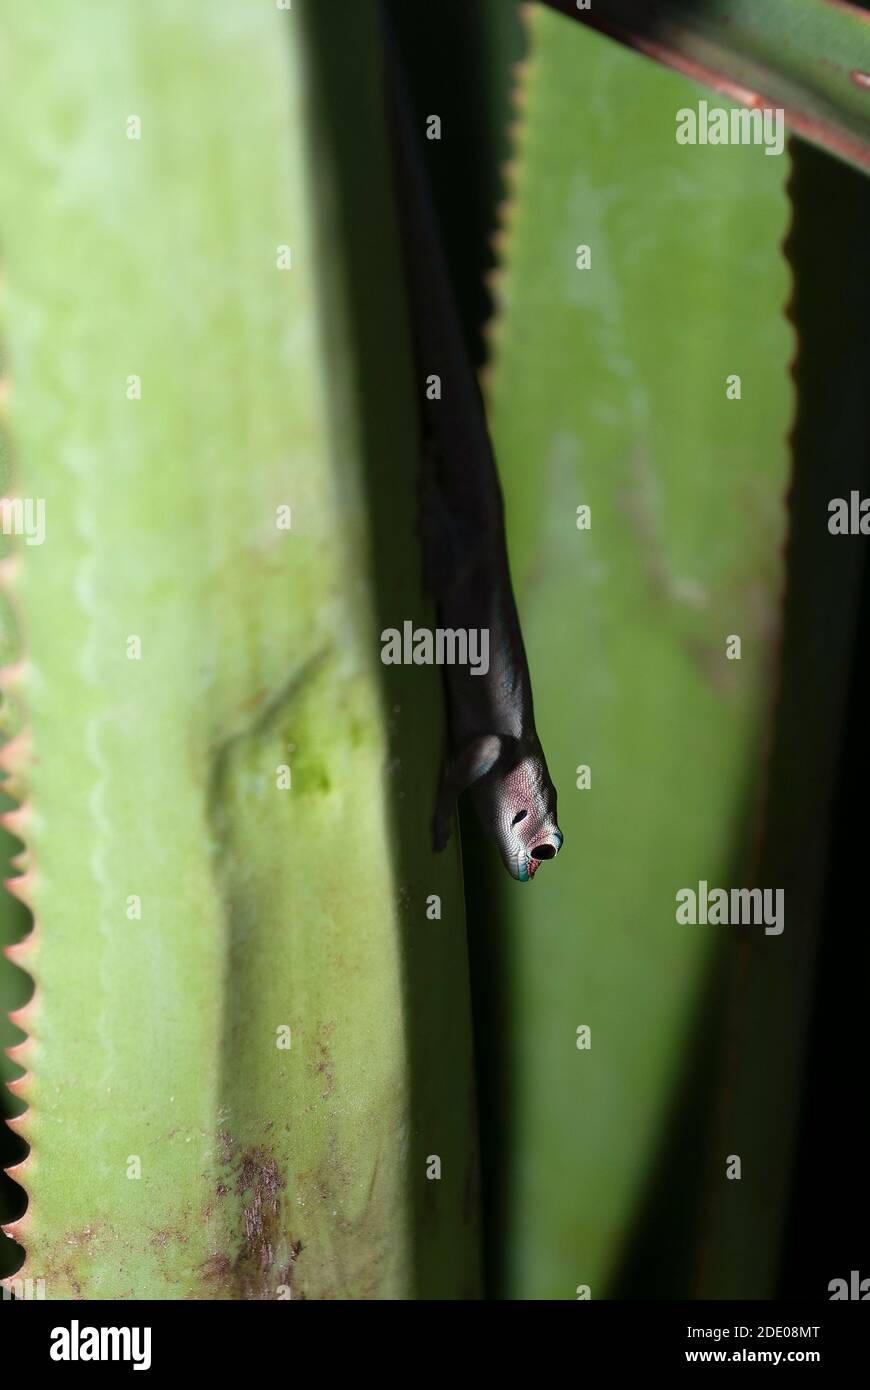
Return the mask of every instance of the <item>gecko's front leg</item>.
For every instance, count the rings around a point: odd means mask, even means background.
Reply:
[[[445,763],[433,818],[433,843],[436,851],[443,851],[449,841],[457,799],[462,792],[488,774],[494,767],[502,751],[502,740],[497,736],[491,735],[474,739],[462,749],[456,757]]]

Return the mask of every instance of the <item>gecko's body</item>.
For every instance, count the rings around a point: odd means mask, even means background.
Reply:
[[[443,848],[449,837],[456,797],[471,787],[483,826],[497,841],[506,867],[516,879],[530,880],[543,859],[555,856],[563,842],[556,820],[556,795],[535,728],[530,677],[509,573],[500,487],[475,376],[468,360],[403,83],[397,48],[388,34],[387,50],[398,197],[421,383],[435,375],[442,383],[439,400],[423,391],[423,459],[420,506],[425,575],[444,629],[489,630],[489,671],[481,676],[466,666],[446,665],[450,751],[439,791],[433,825],[436,848]]]

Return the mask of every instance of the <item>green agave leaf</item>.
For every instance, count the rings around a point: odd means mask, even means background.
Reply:
[[[709,1007],[708,983],[722,953],[735,950],[734,928],[677,924],[675,895],[681,888],[753,886],[749,849],[763,775],[768,716],[775,690],[792,393],[788,372],[794,337],[783,315],[790,279],[780,250],[787,223],[786,164],[752,147],[680,147],[673,139],[674,113],[696,95],[688,81],[545,9],[531,11],[531,57],[522,98],[523,121],[494,344],[491,413],[505,492],[513,569],[534,680],[538,728],[559,793],[565,848],[525,892],[503,891],[486,950],[506,971],[502,994],[492,1006],[484,1076],[509,1079],[493,1119],[506,1173],[493,1220],[503,1272],[497,1291],[510,1297],[572,1298],[583,1284],[598,1298],[613,1293],[627,1241],[639,1217],[675,1100]],[[701,1107],[687,1138],[694,1181],[707,1174],[707,1112]],[[716,1181],[724,1183],[727,1152],[709,1152]],[[742,638],[741,660],[725,656],[731,634]],[[740,375],[743,396],[728,400],[725,382]],[[591,269],[576,268],[580,245],[591,247]],[[580,506],[591,507],[591,529],[576,526]],[[577,1029],[591,1028],[591,1048],[579,1048]],[[578,771],[591,769],[591,788],[577,789]],[[761,938],[772,952],[782,938]]]
[[[743,104],[783,107],[786,119],[796,133],[866,171],[870,169],[870,18],[864,9],[840,0],[694,0],[598,0],[584,8],[573,0],[543,0],[547,4],[600,29],[641,52],[711,86]]]
[[[31,991],[28,977],[0,954],[0,1049],[0,1079],[8,1084],[21,1074],[21,1070],[7,1053],[21,1042],[22,1034],[7,1015],[22,1007]],[[3,888],[0,892],[0,951],[18,941],[27,928],[26,913],[22,905]],[[24,1199],[20,1188],[3,1173],[0,1177],[0,1222],[8,1222],[21,1213]],[[11,1166],[21,1159],[23,1151],[23,1143],[7,1126],[0,1123],[0,1166]],[[0,1278],[9,1275],[20,1262],[20,1252],[13,1242],[0,1239]],[[0,833],[0,855],[4,880],[13,872],[9,861],[19,847],[7,831]],[[0,1116],[11,1117],[24,1109],[4,1085],[0,1091]],[[12,803],[4,796],[0,801],[0,809],[4,812],[12,808]]]
[[[0,886],[0,1081],[8,1083],[21,1076],[22,1070],[8,1053],[22,1042],[23,1034],[8,1016],[24,1005],[32,990],[32,983],[27,975],[5,958],[5,950],[20,940],[29,928],[27,910],[4,887]],[[23,1141],[1,1120],[19,1114],[24,1107],[3,1084],[0,1088],[0,1170],[18,1163],[26,1150]],[[0,587],[0,670],[13,664],[20,655],[14,612]],[[24,1193],[3,1171],[0,1175],[0,1223],[6,1223],[21,1214],[24,1203]],[[24,868],[22,847],[6,829],[0,827],[0,884],[4,886],[16,866]],[[13,499],[12,466],[10,442],[0,414],[0,496],[8,502]],[[16,712],[0,688],[0,766],[3,760],[3,745],[21,731]],[[0,1278],[9,1275],[20,1263],[20,1251],[12,1241],[0,1240]],[[14,542],[4,526],[0,531],[0,565],[8,571],[14,551]],[[3,342],[0,340],[0,412],[8,386],[8,366]],[[0,818],[15,808],[15,803],[6,792],[10,784],[8,777],[0,785]]]
[[[440,751],[440,690],[433,672],[381,666],[379,637],[389,594],[401,596],[390,618],[423,618],[414,530],[416,426],[380,98],[377,8],[356,4],[337,28],[320,5],[295,3],[291,11],[227,0],[199,9],[98,3],[81,13],[49,0],[36,8],[3,2],[0,206],[12,396],[9,416],[21,496],[45,498],[45,544],[22,548],[12,596],[22,615],[26,659],[6,684],[23,709],[31,744],[11,758],[26,795],[12,825],[31,855],[17,890],[34,911],[35,930],[15,956],[36,978],[24,1060],[27,1213],[11,1232],[27,1248],[23,1276],[45,1279],[48,1298],[378,1298],[475,1296],[476,1170],[463,909],[457,853],[433,858],[427,828]],[[428,896],[440,896],[441,920],[427,920]],[[441,1181],[425,1176],[432,1155],[441,1158]],[[282,507],[293,508],[290,531],[275,524]]]

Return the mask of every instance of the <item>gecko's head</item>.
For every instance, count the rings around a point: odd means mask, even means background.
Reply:
[[[556,793],[549,777],[541,754],[531,754],[520,761],[504,778],[498,814],[495,819],[496,838],[505,866],[515,879],[525,882],[531,880],[544,860],[554,858],[562,847],[563,837],[556,820]]]

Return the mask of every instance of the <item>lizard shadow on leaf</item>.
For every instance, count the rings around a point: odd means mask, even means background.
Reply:
[[[382,630],[410,621],[431,627],[434,618],[423,590],[423,567],[417,522],[420,434],[415,402],[410,330],[400,274],[401,249],[397,230],[383,214],[394,202],[388,139],[371,143],[361,159],[359,135],[347,111],[372,95],[342,47],[331,43],[326,26],[310,25],[311,92],[318,103],[319,175],[314,213],[324,241],[343,247],[319,285],[325,301],[323,349],[335,384],[337,461],[346,449],[341,423],[353,417],[363,466],[360,508],[368,534],[370,641],[381,688],[380,700],[387,740],[383,788],[396,920],[400,929],[405,1061],[409,1123],[406,1187],[410,1199],[413,1295],[422,1298],[473,1298],[479,1295],[478,1166],[464,905],[457,837],[440,856],[432,850],[431,823],[444,744],[444,698],[439,670],[433,666],[385,665],[380,660]],[[445,1182],[428,1182],[426,1172],[430,1154],[441,1157]],[[440,917],[427,917],[427,905],[438,899]],[[371,816],[376,798],[359,815]]]

